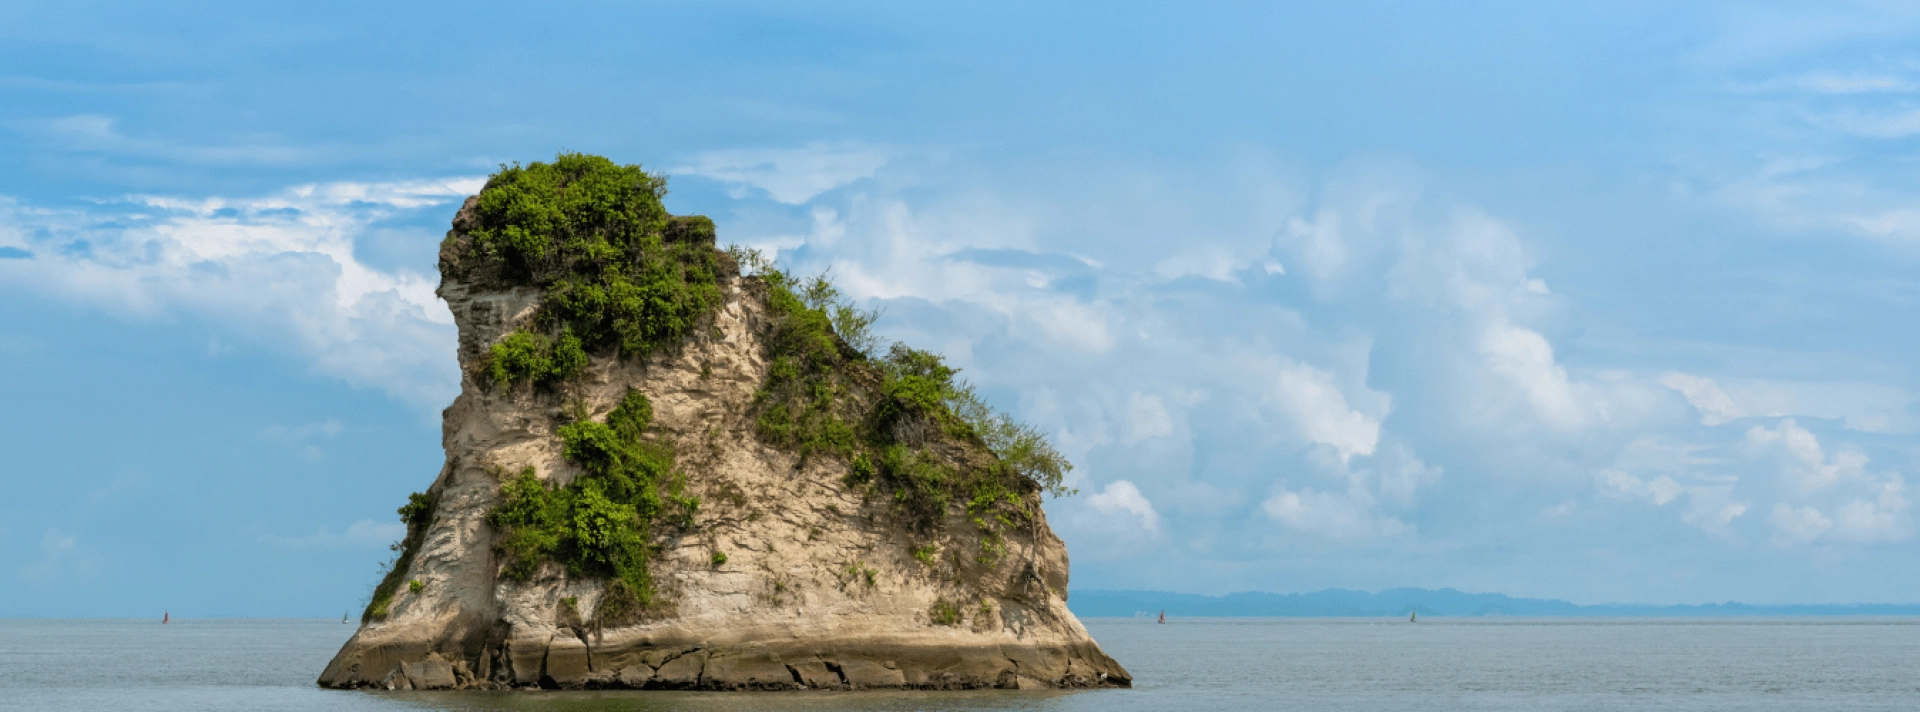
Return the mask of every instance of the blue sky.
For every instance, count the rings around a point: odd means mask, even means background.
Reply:
[[[1074,557],[1074,586],[1198,592],[1442,586],[1589,602],[1914,602],[1915,510],[1904,481],[1920,470],[1915,348],[1920,254],[1920,9],[1889,3],[1473,3],[1442,9],[1395,3],[964,4],[642,3],[315,6],[249,3],[11,3],[0,13],[0,373],[0,483],[0,615],[319,615],[359,607],[400,528],[392,510],[438,472],[438,412],[457,391],[451,318],[433,297],[435,248],[455,207],[499,164],[585,150],[672,174],[670,210],[713,216],[724,240],[774,251],[789,269],[832,272],[855,297],[885,310],[883,334],[946,353],[996,404],[1050,431],[1075,462],[1079,495],[1048,506]]]

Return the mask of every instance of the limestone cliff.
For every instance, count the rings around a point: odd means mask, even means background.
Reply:
[[[1127,686],[1130,675],[1099,648],[1066,606],[1068,552],[1045,523],[1038,487],[1006,495],[1012,508],[993,516],[941,498],[931,519],[902,510],[907,497],[854,477],[850,458],[771,444],[763,421],[771,363],[768,340],[777,327],[765,279],[745,275],[723,254],[715,281],[719,300],[678,341],[640,356],[591,351],[582,370],[555,386],[503,383],[488,378],[496,344],[530,323],[552,293],[460,264],[473,251],[476,199],[469,198],[443,248],[441,295],[457,321],[463,392],[444,413],[445,468],[407,511],[409,536],[381,599],[318,679],[321,686],[402,688],[595,687],[742,689],[917,687],[923,688]],[[664,515],[645,529],[650,596],[638,610],[611,616],[608,577],[550,560],[511,576],[496,516],[507,480],[528,469],[547,488],[565,486],[584,471],[555,432],[572,422],[601,422],[634,392],[643,394],[652,411],[645,442],[670,451],[685,514],[671,524]],[[979,438],[933,434],[926,451],[956,463],[993,461]],[[712,246],[711,230],[688,238]],[[865,393],[855,377],[848,393]]]

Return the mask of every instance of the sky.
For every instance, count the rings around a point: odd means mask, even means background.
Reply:
[[[0,5],[0,575],[0,616],[323,615],[360,608],[403,529],[393,511],[439,472],[439,413],[458,392],[452,317],[434,295],[436,249],[458,204],[500,166],[582,150],[670,175],[669,210],[712,216],[723,242],[766,249],[792,272],[828,272],[861,304],[882,310],[880,334],[944,354],[993,404],[1049,432],[1077,467],[1047,515],[1072,552],[1072,587],[1205,593],[1444,587],[1591,603],[1920,602],[1916,512],[1904,480],[1920,472],[1916,307],[1920,307],[1920,8],[1901,3],[1470,2],[1466,3],[667,3],[109,3],[17,0]]]

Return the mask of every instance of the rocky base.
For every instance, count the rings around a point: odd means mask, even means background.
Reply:
[[[1127,687],[1132,683],[1122,668],[1092,645],[1064,648],[1014,644],[969,646],[897,644],[876,642],[759,644],[713,647],[697,645],[591,645],[587,639],[563,634],[546,641],[513,641],[479,656],[476,662],[394,646],[370,646],[338,657],[318,682],[327,687],[402,690],[546,688],[578,689],[777,690],[810,689],[1025,689]]]

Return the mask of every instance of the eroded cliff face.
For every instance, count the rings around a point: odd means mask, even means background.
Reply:
[[[532,316],[542,299],[539,289],[489,287],[443,268],[442,295],[457,321],[464,390],[444,415],[445,465],[427,492],[432,511],[422,517],[385,617],[366,621],[318,678],[321,686],[429,689],[527,686],[734,689],[921,687],[929,688],[1126,686],[1131,676],[1097,646],[1066,606],[1068,552],[1044,521],[1038,491],[1023,494],[1032,514],[983,547],[984,530],[966,525],[966,509],[957,505],[936,533],[914,528],[883,498],[848,483],[845,459],[800,456],[765,444],[754,428],[754,396],[767,380],[769,317],[764,284],[731,273],[720,281],[725,303],[681,344],[638,360],[599,356],[561,392],[495,387],[484,374],[487,349]],[[702,502],[689,526],[660,528],[650,568],[658,599],[635,624],[611,626],[592,623],[606,583],[549,561],[524,582],[504,576],[489,512],[501,502],[503,480],[530,465],[541,479],[562,486],[581,472],[564,454],[555,430],[576,417],[604,418],[632,387],[650,398],[655,419],[647,437],[671,444],[688,487]],[[449,245],[461,241],[458,218]]]

